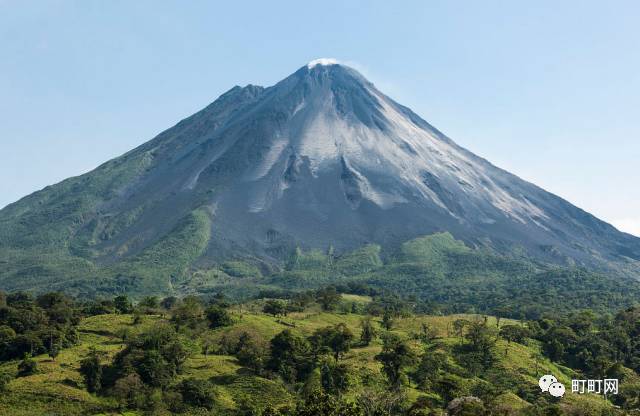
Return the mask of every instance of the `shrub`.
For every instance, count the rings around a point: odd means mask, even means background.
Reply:
[[[115,307],[118,312],[122,314],[126,314],[131,313],[133,309],[133,305],[129,299],[126,295],[122,295],[115,297],[113,301]]]
[[[209,327],[213,329],[233,325],[233,320],[230,314],[223,308],[219,306],[210,306],[206,311],[206,315],[209,322]]]
[[[483,402],[479,398],[471,396],[453,399],[448,405],[447,408],[448,413],[452,416],[480,416],[488,414],[486,410]]]
[[[113,389],[113,396],[117,398],[120,403],[126,407],[137,408],[143,407],[146,400],[145,387],[140,378],[137,374],[133,373],[117,380]]]
[[[205,408],[209,410],[213,408],[215,401],[215,396],[212,390],[212,387],[208,381],[189,378],[182,381],[179,386],[179,391],[185,404],[196,407]]]
[[[32,375],[38,373],[38,369],[37,362],[30,357],[31,356],[26,355],[24,359],[19,363],[18,368],[18,377],[23,377]]]
[[[172,309],[172,320],[176,325],[178,327],[185,326],[194,329],[198,328],[203,323],[204,311],[200,299],[194,296],[188,296]]]
[[[267,300],[263,308],[263,312],[270,315],[277,316],[282,315],[286,316],[288,311],[287,305],[284,301],[276,299]]]
[[[311,370],[311,362],[310,357],[311,347],[308,341],[302,336],[287,329],[276,335],[270,342],[270,359],[267,366],[272,370],[279,373],[282,378],[287,382],[292,383],[298,380],[303,380]]]
[[[371,317],[367,317],[362,319],[360,325],[362,329],[360,340],[362,345],[367,346],[371,343],[376,336],[377,332],[374,326],[373,326]]]
[[[89,356],[81,361],[80,372],[83,375],[87,389],[89,392],[93,393],[98,391],[101,389],[102,375],[102,367],[98,355],[95,351],[92,351]]]
[[[243,332],[238,341],[236,357],[241,365],[251,368],[255,373],[260,374],[263,369],[268,355],[266,343],[261,339],[246,332]]]
[[[5,392],[7,389],[8,384],[13,378],[10,374],[6,373],[0,373],[0,392]]]

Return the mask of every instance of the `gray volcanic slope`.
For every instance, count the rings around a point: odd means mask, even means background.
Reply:
[[[51,254],[60,250],[95,264],[112,264],[136,256],[171,233],[194,210],[206,213],[210,234],[192,262],[203,265],[232,257],[249,256],[278,265],[294,247],[350,249],[374,242],[388,249],[417,236],[445,230],[473,246],[487,246],[502,252],[524,252],[543,261],[581,264],[635,274],[640,256],[640,240],[620,231],[560,198],[497,167],[462,148],[411,111],[380,92],[358,72],[348,67],[323,60],[305,66],[272,87],[234,87],[206,108],[174,126],[147,143],[85,175],[51,186],[0,211],[0,254],[8,264],[23,250],[37,247]],[[47,232],[30,241],[33,230],[20,225],[33,221],[46,223]],[[19,275],[19,268],[14,267],[13,277]]]

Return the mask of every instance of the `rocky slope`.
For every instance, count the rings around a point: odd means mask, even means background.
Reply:
[[[338,253],[375,242],[390,254],[402,241],[444,230],[470,245],[486,247],[501,253],[530,256],[545,262],[580,265],[639,277],[640,239],[622,232],[564,200],[497,167],[462,148],[410,110],[386,96],[354,69],[324,59],[308,64],[272,87],[233,87],[205,109],[184,120],[147,143],[89,173],[51,186],[0,210],[0,287],[21,287],[44,282],[65,287],[109,267],[108,279],[136,279],[135,271],[152,269],[169,284],[184,277],[185,270],[194,267],[206,267],[229,258],[250,258],[265,264],[280,265],[295,247],[326,249],[333,246]]]

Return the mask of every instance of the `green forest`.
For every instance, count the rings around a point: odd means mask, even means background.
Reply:
[[[259,294],[239,302],[219,293],[203,296],[163,297],[146,296],[134,302],[124,295],[87,301],[49,292],[36,297],[24,292],[0,293],[0,415],[288,415],[626,415],[640,412],[640,307],[630,307],[608,313],[585,310],[568,313],[542,313],[537,317],[513,319],[518,312],[505,305],[490,314],[474,313],[425,313],[425,309],[438,310],[433,302],[421,305],[409,296],[394,296],[361,284],[350,288],[327,285],[316,289]],[[571,379],[598,379],[619,378],[620,387],[617,395],[577,394],[571,392]],[[568,390],[561,399],[539,391],[538,378],[552,373]]]

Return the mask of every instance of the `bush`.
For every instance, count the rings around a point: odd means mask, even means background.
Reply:
[[[113,389],[113,396],[117,398],[120,403],[126,407],[137,408],[143,407],[146,400],[146,389],[140,378],[137,374],[133,373],[117,380]]]
[[[175,413],[182,413],[186,410],[183,401],[182,395],[178,391],[172,390],[168,390],[163,392],[162,400],[167,409]]]
[[[287,305],[284,301],[277,299],[271,299],[267,300],[263,308],[263,312],[270,315],[277,316],[282,315],[286,316],[288,311]]]
[[[297,381],[303,380],[312,369],[312,364],[310,355],[311,351],[311,347],[307,339],[298,334],[286,329],[275,336],[270,342],[270,359],[268,363],[268,368],[278,373],[286,382],[293,383]]]
[[[367,317],[362,319],[360,325],[362,329],[360,340],[362,345],[367,346],[373,341],[377,335],[377,332],[374,326],[373,326],[371,317]]]
[[[447,407],[448,414],[452,416],[480,416],[488,414],[483,402],[477,397],[470,396],[466,397],[457,398],[450,402]]]
[[[243,332],[238,341],[236,357],[241,365],[251,368],[256,374],[260,374],[263,369],[268,354],[266,343],[261,339],[246,332]]]
[[[5,392],[7,389],[8,384],[13,378],[10,374],[6,373],[0,373],[0,392]]]
[[[210,306],[206,311],[206,315],[209,322],[209,327],[213,329],[233,325],[233,320],[230,314],[223,308],[219,306]]]
[[[321,306],[323,311],[333,311],[341,299],[341,295],[337,292],[335,287],[330,286],[325,288],[317,290],[316,293],[316,300]]]
[[[350,329],[343,323],[333,326],[317,329],[311,337],[311,341],[317,352],[321,353],[326,350],[333,352],[336,361],[340,360],[341,355],[349,351],[354,336]]]
[[[185,326],[194,330],[201,326],[204,322],[204,311],[200,299],[194,296],[186,297],[172,309],[172,321],[179,327]]]
[[[125,295],[121,295],[116,297],[115,297],[113,301],[116,309],[119,313],[123,314],[127,314],[132,312],[133,310],[133,306],[131,302],[127,296]]]
[[[505,325],[500,329],[499,333],[501,337],[509,342],[514,342],[524,344],[526,340],[526,338],[530,336],[530,331],[525,327],[517,325]]]
[[[196,407],[205,408],[209,410],[213,408],[215,401],[215,396],[212,390],[212,387],[210,383],[204,380],[200,380],[192,378],[184,379],[180,384],[178,389],[182,396],[183,402],[188,405]]]
[[[16,337],[16,333],[12,328],[7,325],[0,325],[0,342],[7,343],[8,343]]]
[[[150,386],[163,388],[169,385],[176,373],[176,368],[174,364],[163,356],[161,352],[154,350],[142,351],[141,356],[135,358],[133,366],[144,383]],[[136,356],[139,355],[135,353],[132,355]]]
[[[101,389],[102,375],[102,367],[98,355],[95,351],[92,351],[89,356],[81,361],[80,372],[84,378],[86,387],[89,392],[93,393],[98,391]]]
[[[169,296],[164,298],[161,300],[160,305],[163,309],[170,310],[176,306],[180,303],[180,301],[177,297],[173,296]]]
[[[18,368],[18,377],[23,377],[32,375],[38,373],[38,369],[37,362],[29,356],[25,356],[25,358],[19,363]]]
[[[48,352],[49,357],[53,360],[51,361],[55,361],[56,357],[59,355],[60,351],[59,347],[57,345],[53,345]]]

